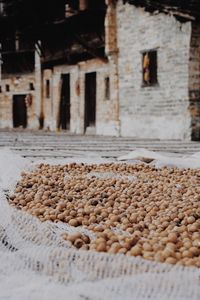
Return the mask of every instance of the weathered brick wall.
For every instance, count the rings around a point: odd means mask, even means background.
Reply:
[[[117,11],[118,31],[119,63],[119,88],[120,108],[121,136],[131,136],[139,138],[180,139],[191,139],[191,117],[188,109],[189,105],[189,97],[188,93],[189,85],[189,60],[191,29],[191,22],[181,24],[174,17],[163,14],[157,14],[151,15],[142,8],[136,8],[132,5],[127,4],[123,6],[122,1],[118,1]],[[142,50],[158,49],[158,85],[153,87],[142,87]]]
[[[190,111],[192,119],[192,139],[195,140],[200,140],[200,25],[198,24],[192,24],[192,29],[191,46],[190,51],[189,72],[189,85],[190,107]]]
[[[1,82],[0,105],[0,128],[13,128],[13,97],[14,95],[31,94],[32,96],[32,103],[31,105],[27,107],[27,116],[28,122],[27,127],[31,129],[38,129],[38,117],[36,114],[36,110],[35,91],[30,90],[30,83],[32,83],[35,87],[35,75],[33,74],[24,74],[26,75],[12,76],[4,76],[4,77]],[[9,85],[9,91],[6,91],[6,85]]]
[[[69,73],[70,75],[70,87],[71,103],[70,112],[71,116],[70,121],[70,133],[83,134],[84,132],[84,122],[85,100],[85,73],[96,72],[96,81],[97,85],[96,90],[96,124],[95,133],[101,135],[118,135],[118,129],[116,125],[116,120],[113,107],[114,101],[111,96],[109,100],[105,99],[105,78],[110,75],[110,84],[112,90],[113,80],[112,68],[109,67],[109,63],[106,63],[99,59],[93,59],[88,61],[82,62],[76,65],[72,66],[62,65],[64,66],[58,66],[54,68],[52,76],[52,96],[53,110],[51,118],[50,115],[50,110],[44,104],[45,119],[45,123],[47,127],[47,120],[51,120],[51,129],[56,130],[57,126],[59,111],[59,107],[61,91],[61,75]]]

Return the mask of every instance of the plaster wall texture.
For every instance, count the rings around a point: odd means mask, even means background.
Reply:
[[[191,140],[191,118],[189,110],[189,66],[190,50],[191,28],[191,22],[183,23],[178,22],[174,17],[163,14],[152,14],[145,12],[143,8],[137,8],[130,4],[123,5],[121,0],[117,5],[117,17],[118,39],[119,55],[118,59],[119,81],[120,118],[121,126],[121,136],[132,136],[138,138],[179,139]],[[142,51],[153,49],[157,50],[158,62],[158,85],[150,87],[142,87]]]
[[[27,128],[32,129],[38,129],[38,115],[36,114],[36,110],[35,91],[30,90],[30,82],[35,86],[35,78],[34,74],[22,74],[24,75],[19,75],[5,76],[1,81],[0,105],[0,128],[13,128],[13,95],[23,95],[32,94],[32,104],[27,107]],[[6,91],[6,85],[9,85],[9,91]]]

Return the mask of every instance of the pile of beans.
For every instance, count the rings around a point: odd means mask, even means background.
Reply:
[[[10,196],[9,201],[12,205],[37,217],[42,221],[64,222],[74,227],[82,226],[94,233],[96,238],[92,239],[86,235],[79,232],[72,234],[63,233],[63,238],[69,244],[79,249],[121,254],[141,257],[154,261],[200,267],[200,170],[171,168],[166,167],[159,169],[143,164],[134,165],[113,163],[88,165],[71,163],[67,165],[56,165],[40,164],[32,173],[22,173],[22,178],[16,187],[14,194]],[[103,174],[113,174],[106,179]],[[100,176],[92,176],[93,173]]]

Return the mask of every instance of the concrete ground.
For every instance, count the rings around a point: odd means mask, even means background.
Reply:
[[[85,136],[71,135],[65,132],[26,131],[10,131],[0,130],[0,149],[3,147],[7,147],[24,157],[28,157],[34,160],[45,158],[59,158],[82,157],[86,155],[97,155],[106,158],[114,159],[138,148],[142,148],[163,153],[170,152],[178,156],[192,154],[200,151],[200,142],[179,141],[165,140],[166,141],[154,140],[140,140],[132,138],[93,136]]]

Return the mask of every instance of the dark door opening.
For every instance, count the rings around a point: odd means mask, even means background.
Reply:
[[[96,124],[96,72],[91,72],[93,73],[87,73],[85,76],[85,131],[87,127],[94,127]]]
[[[61,95],[59,113],[59,121],[58,128],[65,130],[69,130],[70,128],[70,75],[68,74],[63,74],[61,78],[62,81],[61,86]]]
[[[13,127],[16,128],[21,126],[24,128],[28,127],[27,126],[27,109],[25,100],[26,96],[27,95],[14,95],[13,98]]]

